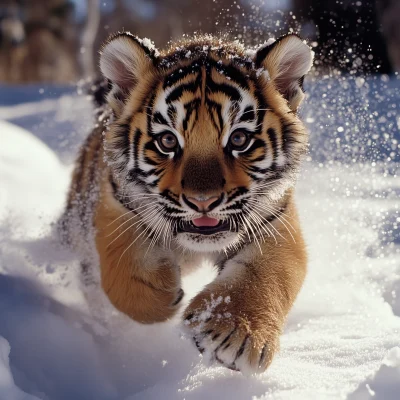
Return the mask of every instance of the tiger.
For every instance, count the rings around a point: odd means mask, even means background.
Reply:
[[[160,52],[149,39],[142,39],[128,32],[120,32],[111,36],[100,50],[99,67],[106,83],[102,116],[82,147],[75,166],[64,216],[64,229],[69,232],[72,245],[86,247],[91,232],[98,259],[101,288],[116,309],[139,323],[148,324],[162,322],[180,314],[182,328],[205,357],[230,369],[250,374],[265,372],[277,351],[287,316],[305,279],[307,264],[307,254],[294,199],[294,188],[302,160],[308,149],[308,133],[297,112],[305,96],[302,80],[312,67],[313,51],[297,34],[291,33],[254,48],[247,48],[237,41],[209,35],[184,37]],[[188,269],[202,265],[206,261],[211,262],[216,271],[215,278],[181,308],[184,293],[181,282],[182,276]]]

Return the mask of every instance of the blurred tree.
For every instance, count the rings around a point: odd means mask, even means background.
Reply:
[[[19,82],[47,81],[52,82],[70,82],[79,78],[98,75],[98,51],[101,45],[111,33],[127,30],[141,37],[147,37],[153,40],[158,48],[164,48],[171,39],[181,38],[185,34],[230,32],[230,36],[239,38],[250,44],[260,43],[272,36],[279,36],[291,28],[318,43],[316,63],[323,66],[334,66],[353,73],[372,71],[387,73],[391,71],[388,53],[393,66],[400,70],[400,26],[397,22],[400,17],[400,0],[277,0],[273,5],[271,0],[64,0],[0,0],[0,81]],[[81,10],[80,15],[74,15],[74,1]]]
[[[1,34],[0,51],[0,80],[8,82],[34,82],[41,81],[65,83],[74,81],[77,77],[76,46],[76,34],[73,21],[73,6],[70,1],[62,0],[2,0],[0,4],[0,30]]]
[[[100,22],[100,7],[99,0],[87,0],[87,16],[85,25],[83,29],[81,45],[80,51],[81,55],[81,59],[82,75],[85,77],[95,77],[97,73],[97,69],[95,65],[94,56],[95,49],[94,48],[96,37],[97,36]]]
[[[21,19],[20,11],[15,3],[11,2],[6,2],[0,9],[0,81],[9,81],[14,82],[20,80],[20,68],[14,68],[21,64],[26,54],[23,44],[26,39],[26,33],[24,25]]]

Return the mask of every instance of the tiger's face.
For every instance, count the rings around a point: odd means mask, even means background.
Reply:
[[[255,240],[273,234],[271,222],[281,212],[286,191],[293,185],[301,157],[306,150],[307,140],[304,128],[295,112],[304,95],[301,86],[302,79],[311,66],[312,56],[309,48],[296,35],[289,35],[268,46],[263,46],[250,56],[239,46],[208,37],[188,42],[160,56],[147,42],[126,33],[112,37],[103,48],[100,63],[103,74],[113,85],[107,99],[115,115],[105,136],[105,150],[117,196],[125,206],[141,216],[145,233],[155,241],[160,240],[167,244],[173,239],[184,248],[196,251],[220,251],[237,245],[247,238]]]

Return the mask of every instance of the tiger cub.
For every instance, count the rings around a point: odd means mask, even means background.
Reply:
[[[285,320],[305,277],[307,258],[293,196],[293,188],[301,159],[307,150],[308,136],[296,112],[304,97],[302,81],[312,64],[312,51],[296,34],[289,34],[254,51],[247,51],[239,44],[208,36],[186,39],[159,53],[151,41],[123,32],[112,36],[101,49],[100,68],[109,85],[104,119],[91,133],[81,151],[73,176],[64,221],[78,220],[82,229],[70,228],[70,240],[78,246],[87,243],[87,228],[92,226],[100,265],[101,284],[112,305],[139,323],[153,323],[167,320],[177,312],[184,293],[181,287],[181,270],[209,259],[218,269],[218,277],[191,300],[183,315],[183,326],[192,336],[199,350],[229,368],[249,373],[265,371],[277,350]]]

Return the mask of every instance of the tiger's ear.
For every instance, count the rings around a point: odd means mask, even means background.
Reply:
[[[263,68],[268,71],[271,81],[274,82],[276,88],[288,102],[290,108],[294,111],[296,111],[303,99],[304,95],[302,84],[304,77],[309,71],[312,65],[313,59],[313,53],[309,47],[295,34],[290,34],[282,37],[270,45],[263,46],[257,50],[254,59],[255,64],[257,68]]]
[[[109,104],[118,115],[122,110],[124,104],[131,91],[137,84],[140,80],[145,78],[150,73],[155,70],[155,64],[159,53],[154,47],[152,43],[149,39],[142,40],[127,32],[124,32],[111,36],[103,46],[100,52],[100,69],[104,77],[110,81],[112,87],[110,92],[107,97]]]

